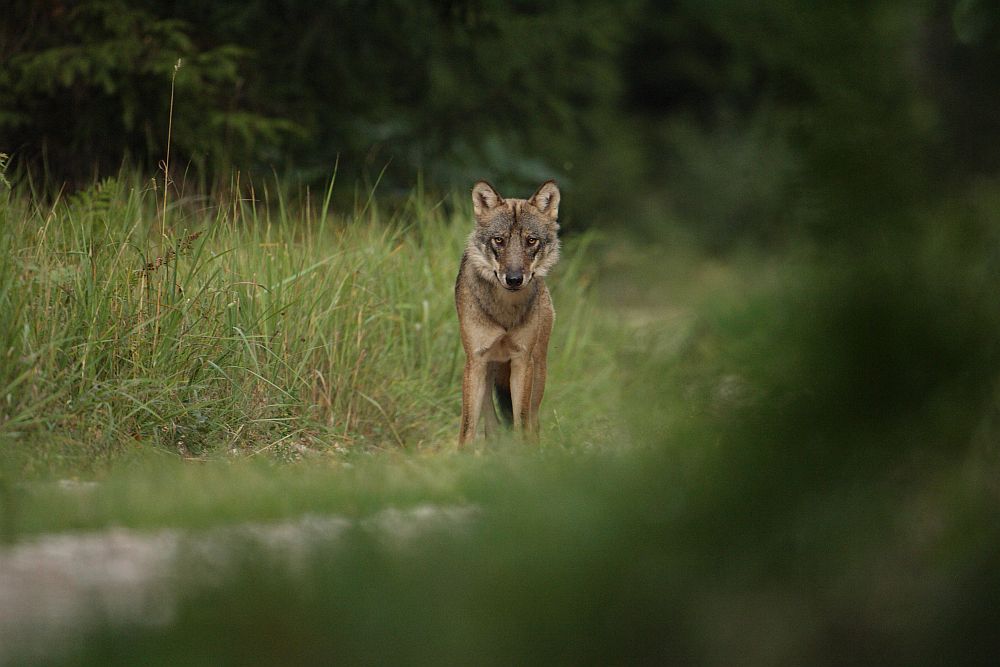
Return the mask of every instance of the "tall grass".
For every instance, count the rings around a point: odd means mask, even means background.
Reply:
[[[294,195],[278,182],[253,188],[235,177],[228,192],[204,197],[179,197],[158,212],[158,190],[128,173],[69,196],[39,197],[15,190],[0,212],[0,341],[2,345],[0,437],[19,453],[18,464],[24,471],[89,470],[130,452],[148,449],[190,458],[229,454],[294,459],[308,453],[371,449],[434,449],[451,446],[456,431],[462,354],[458,339],[451,288],[471,219],[463,201],[431,201],[416,191],[389,214],[370,197],[347,212],[332,210],[333,180],[320,196]],[[559,316],[552,347],[552,389],[546,401],[549,430],[556,437],[566,425],[558,420],[562,406],[593,407],[590,384],[610,380],[614,365],[596,343],[594,310],[587,300],[586,238],[571,243],[553,283]],[[160,235],[157,220],[168,221]]]

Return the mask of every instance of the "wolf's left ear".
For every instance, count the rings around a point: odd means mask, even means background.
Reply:
[[[553,220],[557,219],[558,215],[558,208],[560,200],[560,192],[554,180],[549,180],[542,184],[535,194],[530,198],[529,203]]]

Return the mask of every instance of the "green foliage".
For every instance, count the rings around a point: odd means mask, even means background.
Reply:
[[[178,58],[185,62],[177,77],[173,144],[176,165],[193,161],[195,167],[292,165],[307,181],[321,181],[338,159],[348,173],[376,173],[389,164],[385,179],[393,185],[408,184],[418,168],[439,188],[489,175],[504,188],[527,188],[555,175],[570,184],[586,159],[607,162],[603,180],[625,156],[613,158],[607,141],[621,125],[613,110],[621,88],[617,56],[636,3],[614,8],[598,2],[511,6],[491,0],[462,3],[311,3],[178,2],[86,0],[68,8],[60,3],[16,2],[7,15],[4,59],[10,64],[0,76],[0,135],[26,165],[44,163],[53,179],[93,173],[114,173],[124,151],[149,168],[165,155],[171,73]],[[583,183],[600,182],[587,170],[578,173]],[[592,195],[580,188],[583,203]]]
[[[209,178],[214,167],[238,166],[251,172],[276,167],[296,179],[319,184],[337,161],[347,173],[380,178],[390,192],[407,190],[418,170],[431,190],[446,191],[488,175],[504,192],[528,189],[544,178],[558,177],[568,193],[565,221],[658,233],[680,223],[714,250],[728,250],[745,240],[773,245],[799,233],[835,238],[854,223],[867,228],[888,198],[920,208],[922,197],[940,184],[936,169],[958,176],[995,170],[995,85],[991,76],[998,17],[983,2],[870,3],[851,9],[790,0],[721,3],[595,2],[508,3],[492,0],[320,4],[299,0],[278,3],[88,0],[72,4],[17,1],[6,12],[0,53],[7,65],[0,74],[0,148],[54,179],[115,173],[125,152],[150,171],[165,155],[173,66],[183,58],[175,89],[173,162]],[[816,226],[847,186],[854,190],[854,211],[837,210],[835,226]]]
[[[288,142],[284,152],[260,154],[266,160],[290,165],[307,180],[325,173],[336,159],[347,173],[379,173],[387,164],[386,183],[408,186],[416,169],[438,190],[464,186],[487,175],[507,191],[534,187],[544,178],[559,177],[564,182],[596,182],[594,175],[581,168],[586,160],[607,160],[607,141],[620,126],[612,110],[621,90],[618,55],[637,3],[629,2],[612,7],[602,2],[507,3],[494,0],[360,3],[317,3],[293,0],[280,5],[216,2],[207,11],[201,2],[179,2],[176,11],[181,17],[208,14],[204,23],[235,44],[251,44],[258,57],[244,72],[246,97],[269,114],[293,119],[306,129],[302,142]],[[289,31],[270,30],[277,17]],[[578,188],[581,197],[591,197],[585,188]]]
[[[220,164],[228,158],[245,159],[257,149],[257,142],[276,142],[281,135],[296,129],[293,123],[246,111],[238,99],[239,72],[251,51],[233,44],[196,45],[190,23],[157,15],[154,8],[117,0],[90,0],[66,6],[58,2],[16,2],[5,10],[3,59],[6,65],[0,73],[0,132],[5,144],[29,162],[41,158],[52,175],[59,178],[87,175],[96,166],[105,173],[116,170],[125,151],[151,165],[165,154],[172,75],[179,60],[184,62],[176,81],[178,104],[175,110],[174,146],[185,158],[203,165]]]

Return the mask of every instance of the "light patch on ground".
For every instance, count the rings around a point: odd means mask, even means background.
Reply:
[[[403,547],[430,531],[456,529],[468,524],[479,511],[472,506],[444,507],[425,505],[403,510],[388,509],[359,522],[340,517],[307,515],[293,521],[273,523],[250,523],[198,532],[172,530],[145,532],[118,528],[94,533],[44,535],[0,549],[0,665],[70,651],[83,632],[103,622],[160,625],[171,622],[178,599],[178,558],[197,560],[200,581],[208,582],[225,574],[233,561],[233,545],[255,544],[294,569],[303,565],[313,547],[336,540],[356,525],[381,537],[388,546]]]

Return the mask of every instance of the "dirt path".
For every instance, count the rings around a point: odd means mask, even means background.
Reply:
[[[389,543],[402,546],[430,530],[468,524],[479,510],[473,507],[443,507],[426,505],[404,510],[389,509],[359,522],[340,517],[306,515],[296,520],[274,523],[249,523],[197,532],[174,530],[145,532],[118,528],[92,533],[43,535],[0,549],[0,665],[72,650],[83,633],[103,622],[118,623],[168,624],[172,619],[178,600],[177,559],[195,558],[201,581],[210,581],[226,573],[232,562],[232,544],[256,544],[294,568],[302,564],[313,547],[338,539],[355,525],[375,533]]]

